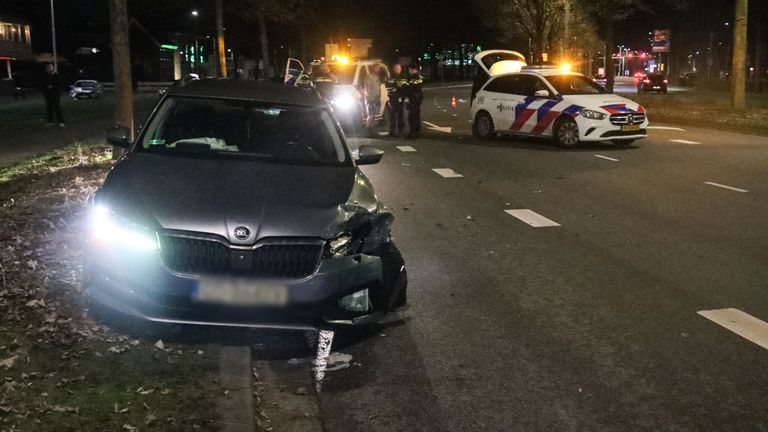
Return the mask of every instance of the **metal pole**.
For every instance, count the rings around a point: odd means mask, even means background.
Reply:
[[[57,51],[55,22],[54,5],[54,0],[50,0],[51,23],[52,39],[52,48],[54,71],[58,73]]]

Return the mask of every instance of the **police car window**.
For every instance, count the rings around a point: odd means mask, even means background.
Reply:
[[[497,83],[496,85],[496,92],[508,94],[520,94],[521,88],[521,83],[520,76],[503,76],[498,78],[493,82]]]
[[[567,74],[563,75],[548,76],[547,78],[550,83],[560,94],[567,95],[598,94],[605,94],[610,92],[604,88],[598,85],[591,80],[582,75],[572,75]]]

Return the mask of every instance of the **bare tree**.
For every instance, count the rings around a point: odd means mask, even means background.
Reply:
[[[119,125],[130,129],[130,138],[133,139],[134,124],[133,97],[129,45],[129,35],[126,0],[109,0],[109,7],[114,80],[114,88],[117,101],[115,108],[115,120]]]
[[[564,18],[564,11],[563,2],[548,0],[477,0],[482,14],[491,27],[500,32],[502,36],[508,40],[519,40],[525,38],[531,41],[535,61],[541,61],[543,53],[547,52],[549,46],[561,31],[560,27]]]
[[[732,68],[731,95],[732,108],[735,110],[744,110],[746,107],[746,97],[745,93],[746,81],[747,32],[748,0],[736,0],[735,4],[733,48]]]
[[[268,24],[273,23],[284,25],[293,24],[301,12],[301,8],[304,4],[304,0],[240,0],[229,3],[232,7],[236,8],[241,14],[254,20],[258,23],[259,31],[259,37],[261,48],[264,71],[264,78],[268,80],[273,77],[274,70],[270,60],[269,51]]]

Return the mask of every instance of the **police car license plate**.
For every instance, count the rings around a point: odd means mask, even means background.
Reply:
[[[247,306],[283,306],[287,304],[288,298],[287,286],[276,282],[252,280],[237,278],[200,278],[197,291],[193,297],[199,302],[204,303]]]
[[[625,125],[620,129],[623,131],[639,131],[640,129],[640,125]]]

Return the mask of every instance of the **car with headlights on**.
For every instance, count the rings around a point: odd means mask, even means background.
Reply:
[[[627,145],[646,136],[648,123],[645,109],[639,104],[623,97],[613,94],[584,75],[549,66],[524,66],[519,72],[494,74],[489,66],[485,73],[490,77],[471,98],[471,109],[474,135],[486,140],[504,134],[550,138],[563,147],[573,147],[583,142],[610,141],[616,145]]]
[[[100,98],[103,93],[103,86],[100,82],[93,80],[78,80],[70,87],[69,96],[74,99],[87,98]]]
[[[305,329],[373,323],[406,302],[407,279],[404,261],[389,235],[393,217],[376,197],[371,183],[358,166],[379,162],[384,152],[371,146],[360,146],[354,159],[332,109],[313,89],[242,80],[199,80],[168,89],[133,142],[126,127],[107,130],[108,142],[128,149],[92,197],[84,275],[85,292],[100,310],[112,310],[155,322]]]
[[[351,135],[358,133],[368,116],[368,105],[365,100],[365,96],[361,90],[367,76],[373,72],[373,66],[378,64],[381,89],[379,105],[379,112],[373,114],[377,120],[383,120],[388,100],[385,84],[389,77],[389,70],[386,64],[379,60],[351,60],[344,57],[338,57],[332,60],[312,62],[307,70],[300,60],[291,58],[287,61],[284,79],[285,83],[299,85],[311,83],[334,110],[345,132]]]

